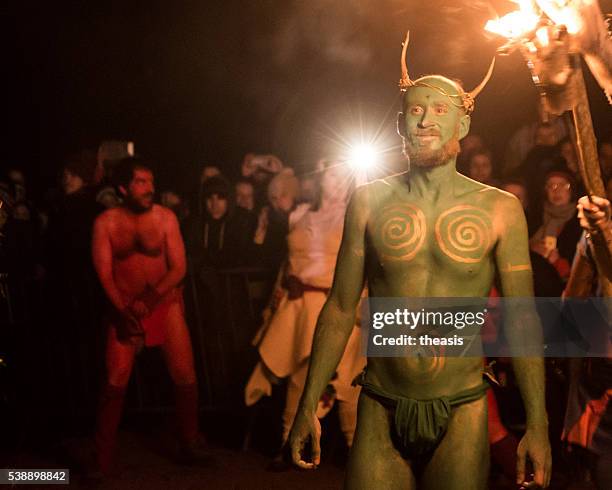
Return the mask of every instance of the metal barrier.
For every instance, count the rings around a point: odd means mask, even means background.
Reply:
[[[77,284],[62,284],[61,288],[47,279],[9,277],[5,275],[0,278],[0,298],[4,305],[0,327],[0,351],[16,384],[24,386],[19,395],[18,404],[30,405],[33,397],[38,406],[44,405],[52,412],[68,418],[81,416],[94,410],[100,382],[104,375],[103,360],[105,334],[101,320],[103,316],[102,293],[95,281],[84,280]],[[206,272],[206,281],[202,281],[202,271],[189,271],[185,280],[186,319],[191,333],[195,362],[200,388],[201,408],[216,409],[242,400],[242,390],[247,376],[255,361],[255,354],[250,342],[259,324],[260,312],[266,301],[271,282],[267,271],[257,268],[239,268]],[[173,406],[172,391],[164,380],[161,356],[145,351],[139,355],[135,364],[128,397],[127,409],[138,411],[161,411]]]

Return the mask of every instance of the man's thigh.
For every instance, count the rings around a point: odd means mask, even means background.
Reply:
[[[408,462],[399,453],[392,443],[390,436],[390,423],[387,409],[378,402],[362,393],[359,399],[358,407],[357,426],[353,443],[350,452],[344,488],[348,490],[370,490],[415,489],[416,485],[414,475]]]
[[[422,476],[422,488],[429,490],[478,490],[485,489],[487,485],[489,462],[489,452],[487,422],[487,400],[486,396],[478,400],[453,408],[447,431],[439,446],[437,447]]]
[[[127,385],[131,373],[135,355],[136,347],[128,342],[124,343],[120,342],[117,338],[116,329],[113,325],[108,326],[106,353],[106,363],[108,383],[114,386],[122,387]]]
[[[194,368],[192,347],[190,336],[181,305],[177,303],[172,305],[169,309],[166,322],[167,333],[165,342],[162,346],[163,353],[171,376],[173,380],[176,384],[190,384],[196,382],[195,372]]]

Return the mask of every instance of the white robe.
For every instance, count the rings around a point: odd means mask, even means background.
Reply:
[[[342,235],[345,207],[335,207],[326,212],[318,211],[312,212],[308,205],[301,205],[290,216],[289,222],[288,247],[289,251],[287,274],[295,276],[304,284],[321,288],[331,288],[336,261]],[[283,291],[283,295],[276,310],[268,323],[257,336],[259,354],[266,367],[278,378],[290,376],[297,371],[304,361],[310,357],[313,337],[319,314],[326,300],[326,294],[318,291],[305,291],[303,297],[289,301],[287,291]],[[356,388],[351,386],[351,382],[365,366],[365,358],[361,353],[361,339],[359,328],[354,328],[351,334],[341,361],[337,369],[337,377],[331,382],[334,386],[339,400],[353,399]],[[262,395],[271,393],[271,386],[262,366],[258,364],[251,377],[245,391],[245,400],[247,405],[253,405]]]

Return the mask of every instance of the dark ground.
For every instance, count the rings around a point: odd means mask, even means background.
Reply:
[[[333,465],[324,465],[315,472],[289,471],[282,473],[274,473],[265,471],[268,458],[254,451],[244,452],[213,446],[212,450],[217,461],[214,468],[195,468],[175,465],[160,448],[150,444],[149,437],[139,434],[125,432],[121,434],[117,473],[98,484],[91,484],[83,479],[72,469],[70,488],[123,489],[175,489],[230,489],[234,490],[251,489],[307,489],[314,488],[323,490],[341,488],[343,475],[343,470]],[[20,458],[21,465],[28,467],[58,467],[50,460],[30,454]],[[79,444],[73,444],[72,450],[78,449]],[[87,446],[81,442],[80,447]]]
[[[191,467],[179,466],[173,462],[175,444],[172,437],[172,418],[167,414],[129,414],[121,428],[119,437],[116,470],[112,476],[95,484],[83,478],[83,468],[91,458],[93,441],[88,437],[56,438],[47,434],[45,442],[21,451],[0,455],[0,468],[69,468],[71,472],[70,488],[123,489],[263,489],[337,489],[342,487],[343,473],[342,462],[346,452],[340,444],[334,449],[327,444],[331,457],[337,462],[328,462],[313,472],[294,470],[277,473],[266,471],[266,467],[270,460],[270,447],[266,447],[258,431],[254,431],[252,443],[259,446],[244,451],[240,449],[244,427],[248,421],[243,417],[230,416],[233,420],[228,420],[228,414],[201,414],[203,431],[209,436],[206,451],[214,456],[214,464],[210,467]],[[264,412],[259,418],[265,425],[267,417]]]
[[[82,478],[83,466],[89,459],[92,452],[91,439],[85,436],[63,437],[47,433],[44,440],[17,451],[0,453],[0,468],[69,468],[71,472],[70,488],[123,489],[226,489],[239,490],[314,489],[321,490],[342,488],[346,451],[333,415],[323,426],[324,436],[322,443],[323,462],[317,471],[302,471],[295,469],[279,473],[267,471],[266,467],[270,460],[271,447],[269,433],[263,433],[263,428],[270,428],[270,411],[265,404],[258,413],[252,439],[248,450],[241,450],[245,428],[248,424],[248,417],[228,413],[202,413],[202,427],[208,438],[207,450],[215,456],[214,467],[188,467],[176,465],[172,459],[174,444],[172,437],[172,418],[167,414],[128,414],[121,428],[115,474],[101,482],[93,483]],[[552,489],[582,490],[593,489],[587,484],[567,485],[567,480],[561,474],[565,469],[563,464],[557,464]],[[489,488],[495,490],[517,489],[493,469]],[[29,488],[38,488],[30,484]]]

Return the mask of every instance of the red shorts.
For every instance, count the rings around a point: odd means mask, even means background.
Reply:
[[[168,313],[173,306],[178,304],[183,314],[184,312],[184,305],[182,292],[182,288],[176,288],[173,292],[169,293],[167,297],[152,311],[150,315],[140,320],[145,334],[145,346],[156,346],[161,345],[165,342],[167,335],[167,329]]]
[[[165,297],[148,316],[139,320],[141,333],[135,333],[139,336],[144,335],[144,344],[149,347],[162,345],[165,341],[167,336],[167,331],[168,315],[171,309],[174,305],[178,305],[184,315],[184,305],[182,292],[182,288],[176,288]],[[108,323],[116,329],[122,320],[115,312],[111,312],[108,318]]]

